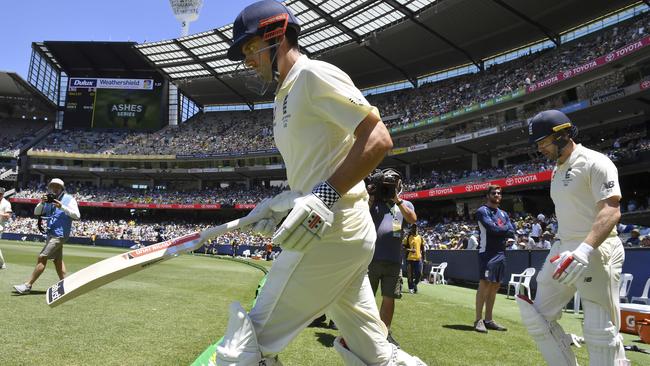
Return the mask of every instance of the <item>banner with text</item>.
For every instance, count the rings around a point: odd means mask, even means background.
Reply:
[[[650,36],[647,36],[639,40],[607,54],[599,57],[586,63],[560,72],[553,76],[534,83],[527,88],[527,92],[530,93],[553,85],[564,80],[571,78],[586,72],[591,71],[606,64],[613,62],[630,54],[634,53],[647,46],[650,45]]]
[[[142,203],[120,202],[91,202],[81,201],[77,203],[81,207],[92,207],[115,208],[144,209],[181,209],[216,210],[222,209],[220,204],[164,204]],[[37,204],[41,200],[33,198],[9,198],[10,202],[15,203],[20,203]]]
[[[401,199],[414,200],[435,197],[441,197],[486,191],[490,184],[495,184],[505,188],[510,187],[546,182],[551,180],[552,170],[536,173],[499,179],[478,183],[470,183],[462,185],[434,188],[426,190],[413,192],[405,192],[400,195]]]

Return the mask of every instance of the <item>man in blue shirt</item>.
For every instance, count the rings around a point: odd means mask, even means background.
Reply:
[[[65,277],[66,271],[63,260],[62,247],[69,237],[71,232],[72,220],[80,220],[80,215],[77,203],[74,197],[64,191],[64,183],[61,179],[55,178],[48,183],[48,193],[42,196],[40,203],[35,208],[34,213],[37,217],[41,217],[47,220],[47,227],[44,233],[46,236],[46,243],[39,255],[37,259],[37,264],[30,278],[26,283],[14,286],[15,291],[21,294],[26,294],[30,292],[33,285],[43,272],[47,264],[48,259],[53,260],[60,281]]]
[[[393,338],[390,330],[395,307],[395,299],[401,298],[401,281],[400,272],[402,260],[402,228],[404,220],[410,224],[416,224],[417,218],[413,204],[408,201],[400,199],[398,195],[401,190],[401,175],[396,170],[386,169],[382,172],[383,182],[389,181],[396,183],[396,188],[391,190],[389,197],[384,197],[380,192],[380,187],[374,187],[381,182],[368,183],[367,188],[371,194],[369,203],[370,211],[377,232],[377,236],[373,258],[368,268],[368,275],[373,294],[381,287],[382,301],[380,307],[380,317],[388,329],[388,341],[398,346],[398,342]]]
[[[477,210],[476,215],[480,232],[479,247],[479,270],[480,280],[476,298],[476,319],[474,326],[476,332],[487,333],[488,329],[503,331],[508,330],[492,320],[492,313],[496,296],[504,277],[506,260],[505,256],[506,242],[508,238],[514,238],[515,230],[507,213],[499,208],[502,196],[502,188],[497,185],[489,185],[487,193],[487,202]],[[485,318],[483,318],[483,309],[485,305]]]

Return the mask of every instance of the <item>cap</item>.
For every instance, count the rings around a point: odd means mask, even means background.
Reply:
[[[509,238],[505,241],[508,243],[513,242],[515,242],[515,239],[511,238]]]
[[[465,231],[461,231],[460,230],[459,235],[466,235]]]
[[[563,112],[556,110],[547,110],[539,113],[529,120],[528,128],[529,140],[531,144],[538,142],[552,134],[568,128],[572,128],[573,126],[569,118]]]
[[[5,188],[4,187],[0,187],[0,194],[4,194],[5,192]]]
[[[61,186],[63,188],[65,188],[64,182],[60,179],[58,178],[54,178],[48,183],[48,187],[53,184],[55,184]]]
[[[546,236],[552,236],[552,233],[548,231],[546,231],[541,235]]]
[[[542,221],[546,220],[545,219],[545,216],[544,215],[540,213],[540,214],[537,215],[537,220]]]
[[[639,230],[635,228],[636,229],[631,230],[631,233],[635,233],[640,234],[640,231]]]
[[[245,57],[241,50],[243,45],[250,39],[257,35],[261,36],[266,40],[283,35],[287,26],[292,26],[299,34],[300,30],[300,25],[298,20],[284,4],[273,0],[263,0],[252,4],[243,9],[236,18],[233,24],[233,33],[232,44],[228,50],[227,56],[230,60],[235,61],[243,60]],[[281,28],[268,29],[272,24],[281,25]]]

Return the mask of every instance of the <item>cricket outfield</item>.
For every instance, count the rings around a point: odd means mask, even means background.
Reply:
[[[51,262],[29,295],[17,296],[10,287],[25,280],[33,269],[42,244],[10,241],[0,241],[1,248],[9,267],[0,271],[0,311],[2,322],[0,328],[0,365],[188,365],[210,344],[220,337],[227,324],[228,304],[236,299],[247,307],[252,301],[256,287],[263,274],[260,270],[244,264],[201,256],[184,255],[116,281],[55,308],[49,308],[45,301],[45,289],[59,280]],[[392,333],[405,350],[418,356],[429,365],[543,365],[543,361],[519,319],[519,312],[514,301],[498,294],[494,312],[496,319],[509,328],[508,332],[480,334],[472,330],[475,290],[461,287],[422,285],[418,295],[405,294],[397,303]],[[280,355],[284,365],[343,365],[331,345],[337,331],[324,328],[308,328]],[[69,273],[124,251],[116,248],[64,245],[64,259]],[[561,321],[566,330],[581,334],[582,314],[565,313]],[[627,352],[634,365],[650,364],[650,356]],[[588,364],[586,347],[575,350],[580,364]],[[625,343],[650,348],[636,341],[638,337],[625,334]],[[253,261],[265,266],[267,262]]]

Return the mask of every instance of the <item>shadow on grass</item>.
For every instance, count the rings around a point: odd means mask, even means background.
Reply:
[[[28,293],[24,294],[20,294],[14,291],[12,292],[12,296],[23,296],[38,295],[42,295],[46,294],[46,291],[38,290],[32,290]]]
[[[454,330],[467,331],[474,331],[474,327],[470,325],[462,324],[455,324],[451,325],[444,325],[441,327]]]
[[[316,332],[315,334],[317,338],[317,341],[326,347],[333,347],[333,343],[335,339],[335,336],[331,334],[322,332]]]

